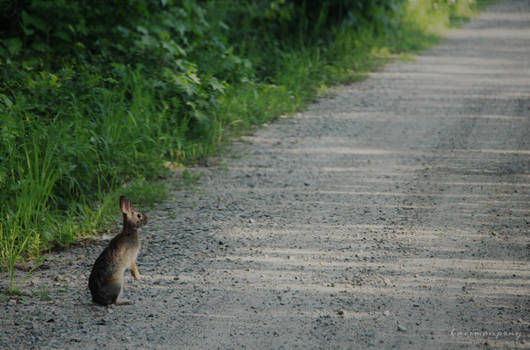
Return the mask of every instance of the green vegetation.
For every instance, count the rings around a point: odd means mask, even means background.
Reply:
[[[357,79],[393,55],[411,59],[405,52],[417,51],[435,43],[441,29],[468,17],[477,9],[476,0],[236,0],[162,0],[94,1],[0,0],[0,260],[2,268],[9,271],[12,285],[14,266],[21,258],[38,258],[44,250],[64,245],[81,236],[94,234],[107,227],[115,214],[118,195],[124,192],[135,203],[151,203],[162,198],[167,191],[161,179],[169,175],[168,168],[196,163],[218,152],[230,137],[240,134],[251,127],[296,110],[313,100],[327,86]]]

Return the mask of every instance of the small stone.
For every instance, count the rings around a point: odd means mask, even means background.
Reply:
[[[398,331],[403,332],[407,332],[407,330],[404,326],[398,325],[397,328]]]

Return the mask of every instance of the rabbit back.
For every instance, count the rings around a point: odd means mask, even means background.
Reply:
[[[91,292],[93,301],[103,305],[115,303],[122,290],[125,270],[134,262],[138,253],[140,246],[139,240],[133,235],[128,235],[118,234],[110,243],[100,255],[95,262],[89,278],[89,288]]]

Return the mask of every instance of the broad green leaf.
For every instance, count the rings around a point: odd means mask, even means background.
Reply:
[[[10,107],[14,104],[13,103],[6,95],[2,94],[0,94],[0,98],[4,104],[8,107]]]
[[[32,29],[24,25],[21,26],[23,30],[25,35],[28,36],[33,35],[35,31]]]
[[[8,38],[10,39],[5,39],[1,41],[4,46],[6,47],[12,57],[18,54],[22,47],[22,43],[20,39],[18,38]]]
[[[65,41],[71,41],[71,38],[69,34],[63,31],[59,31],[52,34],[54,35],[54,36],[61,39]]]
[[[26,27],[30,25],[34,26],[37,29],[43,32],[47,32],[50,28],[44,21],[37,17],[30,15],[25,11],[22,11],[22,20],[24,24]]]
[[[34,42],[31,46],[31,48],[37,51],[44,52],[50,51],[50,46],[43,42]]]
[[[187,76],[194,82],[197,84],[200,84],[200,79],[195,73],[191,72],[187,72]]]

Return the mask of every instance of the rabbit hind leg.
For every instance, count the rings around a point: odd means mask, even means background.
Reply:
[[[120,299],[123,293],[123,286],[122,284],[120,285],[115,284],[116,288],[116,292],[115,296],[113,296],[112,304],[117,305],[115,306],[126,305],[132,305],[133,303],[132,301],[128,300]]]
[[[108,305],[116,301],[121,291],[121,285],[114,282],[106,285],[104,287],[97,290],[90,291],[92,292],[93,301],[99,304],[104,305]]]

